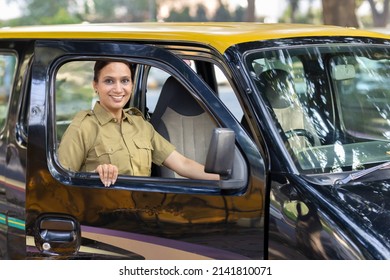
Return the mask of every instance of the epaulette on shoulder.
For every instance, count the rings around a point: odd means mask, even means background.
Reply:
[[[140,116],[144,117],[142,112],[137,108],[133,107],[131,107],[128,111],[129,114],[133,115]]]
[[[91,110],[85,110],[78,112],[75,116],[72,121],[72,124],[76,125],[80,125],[85,118],[90,115],[92,115],[95,113]]]

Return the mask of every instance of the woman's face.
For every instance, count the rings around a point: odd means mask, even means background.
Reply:
[[[121,110],[129,100],[131,96],[133,83],[132,85],[131,72],[128,66],[121,62],[111,62],[101,69],[96,81],[93,82],[93,87],[97,92],[99,96],[100,104],[108,111],[112,113],[115,117],[119,118],[121,115]]]

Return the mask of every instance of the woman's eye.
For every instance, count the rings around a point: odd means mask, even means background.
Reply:
[[[130,79],[124,79],[123,78],[122,83],[126,84],[130,83]]]
[[[104,80],[104,83],[107,84],[112,84],[113,82],[113,80],[111,79],[108,79]]]

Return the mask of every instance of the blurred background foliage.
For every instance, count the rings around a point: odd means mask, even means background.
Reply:
[[[19,16],[13,18],[1,19],[6,17],[0,17],[0,26],[40,25],[90,22],[90,23],[113,22],[137,22],[164,21],[168,22],[209,21],[229,22],[234,21],[263,22],[303,23],[326,24],[366,28],[385,28],[389,26],[389,0],[270,0],[274,2],[283,3],[278,5],[283,9],[278,17],[270,20],[265,14],[259,15],[256,11],[262,10],[262,5],[271,5],[270,1],[254,0],[129,0],[57,0],[53,1],[43,0],[2,0],[3,5],[17,5],[20,11]],[[5,13],[6,9],[0,6],[0,13]],[[364,8],[364,12],[360,12]]]

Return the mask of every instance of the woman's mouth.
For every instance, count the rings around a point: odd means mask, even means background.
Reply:
[[[119,102],[123,100],[124,96],[125,95],[110,95],[110,96],[115,102]]]

